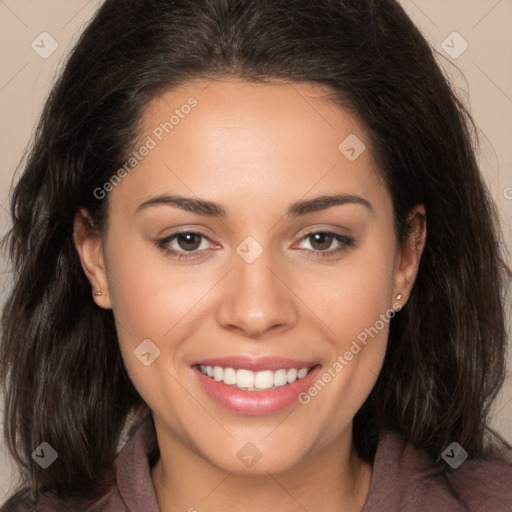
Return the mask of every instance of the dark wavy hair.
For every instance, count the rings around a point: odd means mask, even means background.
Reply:
[[[254,82],[305,82],[327,86],[331,101],[357,115],[369,134],[368,146],[392,197],[396,234],[402,242],[408,235],[407,213],[418,203],[426,207],[428,234],[416,281],[406,307],[391,321],[387,354],[376,385],[354,419],[354,442],[360,456],[369,461],[374,457],[379,431],[387,428],[430,455],[432,465],[441,465],[441,451],[455,439],[474,458],[483,458],[500,451],[488,425],[489,408],[505,378],[505,299],[511,273],[505,262],[497,212],[479,170],[475,156],[476,126],[436,62],[434,52],[396,0],[106,0],[78,40],[49,96],[24,163],[24,169],[12,193],[12,228],[3,240],[13,266],[13,286],[2,312],[1,374],[5,402],[5,442],[21,469],[26,494],[53,493],[61,497],[84,497],[105,491],[122,431],[134,411],[139,419],[149,411],[130,381],[121,358],[112,311],[96,307],[73,242],[74,217],[79,207],[88,209],[95,228],[101,231],[108,217],[108,200],[97,199],[92,191],[106,183],[137,145],[140,120],[149,101],[193,79],[221,80],[234,77]],[[31,459],[31,452],[44,440],[63,455],[44,471]]]

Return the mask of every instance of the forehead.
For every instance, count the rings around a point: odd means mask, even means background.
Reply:
[[[192,82],[163,94],[149,104],[141,120],[142,133],[135,150],[147,145],[144,155],[113,193],[114,199],[136,206],[152,195],[163,193],[176,193],[222,201],[229,205],[243,203],[254,208],[263,203],[268,208],[273,204],[290,203],[310,193],[314,195],[337,192],[364,195],[382,193],[382,185],[372,158],[365,130],[351,113],[326,99],[329,90],[317,85],[301,83],[251,83],[238,80]]]

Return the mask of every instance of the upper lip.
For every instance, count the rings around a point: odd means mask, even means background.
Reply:
[[[201,365],[208,366],[217,366],[225,368],[246,369],[254,372],[266,370],[270,370],[275,371],[280,369],[303,368],[309,368],[320,363],[316,361],[308,361],[296,359],[280,357],[260,357],[258,358],[246,356],[226,356],[228,357],[204,359],[196,362],[191,366],[197,366]]]

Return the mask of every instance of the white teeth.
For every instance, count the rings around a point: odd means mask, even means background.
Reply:
[[[306,376],[309,370],[308,368],[303,368],[297,369],[293,368],[289,369],[280,369],[276,371],[266,370],[255,372],[244,369],[224,368],[217,366],[200,365],[199,368],[203,374],[217,381],[221,381],[228,385],[234,386],[240,389],[252,391],[274,389],[294,382]]]
[[[227,368],[225,369],[224,370],[224,377],[223,381],[227,384],[232,385],[237,383],[237,372],[232,368]]]
[[[287,382],[287,371],[284,369],[280,369],[273,373],[273,382],[274,386],[282,386],[286,384]]]
[[[297,378],[298,374],[298,370],[296,369],[289,369],[287,372],[287,382],[289,383],[293,382],[298,379]]]
[[[254,387],[261,389],[269,389],[273,387],[274,383],[274,373],[270,370],[266,371],[256,372],[254,382]]]
[[[224,371],[223,368],[216,366],[213,369],[213,376],[214,380],[219,381],[223,380],[224,375]]]
[[[237,387],[253,388],[255,379],[255,373],[251,371],[244,369],[238,369],[237,372],[237,379],[236,383]]]
[[[308,372],[308,369],[306,368],[302,368],[298,370],[298,378],[302,378],[306,376]]]

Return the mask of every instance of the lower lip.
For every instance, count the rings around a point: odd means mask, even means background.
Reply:
[[[310,386],[315,377],[321,371],[321,366],[319,365],[314,367],[305,377],[294,382],[279,387],[272,390],[256,391],[245,391],[227,385],[221,381],[217,381],[204,375],[197,367],[192,367],[198,376],[200,383],[208,395],[225,408],[235,413],[247,415],[261,415],[274,413],[280,411],[293,404],[298,402],[298,398],[299,394],[306,391]]]

